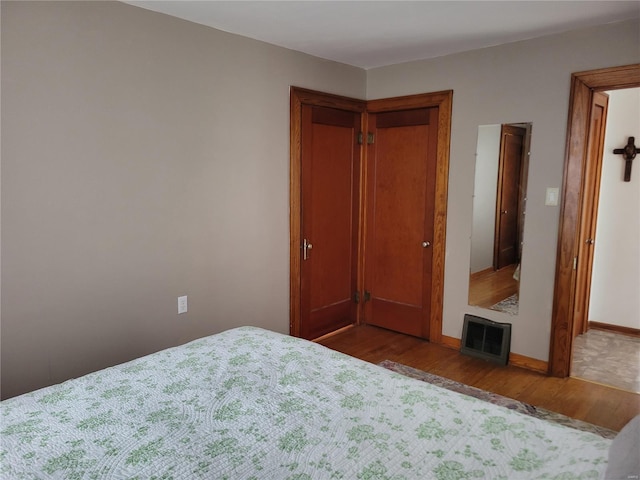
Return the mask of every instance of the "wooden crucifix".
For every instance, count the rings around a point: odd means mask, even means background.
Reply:
[[[627,145],[623,148],[613,150],[613,154],[622,154],[625,161],[625,165],[624,182],[630,182],[631,173],[632,161],[636,156],[637,153],[640,153],[640,149],[636,147],[634,143],[636,138],[629,136]]]

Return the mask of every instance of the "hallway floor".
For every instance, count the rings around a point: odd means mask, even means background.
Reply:
[[[574,340],[571,376],[577,378],[615,387],[627,391],[640,393],[640,338],[608,331],[591,328],[587,333],[577,336]]]

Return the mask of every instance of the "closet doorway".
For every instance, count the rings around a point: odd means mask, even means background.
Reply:
[[[441,336],[449,141],[452,91],[442,92],[366,102],[292,87],[291,96],[290,241],[290,334],[312,340],[350,324],[369,323],[440,343]],[[330,124],[328,117],[339,119]]]

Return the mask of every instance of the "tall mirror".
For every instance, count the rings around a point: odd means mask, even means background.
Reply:
[[[524,224],[526,209],[526,191],[532,123],[515,123],[511,124],[483,125],[478,128],[473,204],[469,293],[469,304],[514,315],[518,314]]]

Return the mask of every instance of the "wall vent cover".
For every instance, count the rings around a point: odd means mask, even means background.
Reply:
[[[492,361],[504,365],[508,363],[510,350],[511,330],[511,324],[496,322],[473,315],[465,314],[460,353]]]

